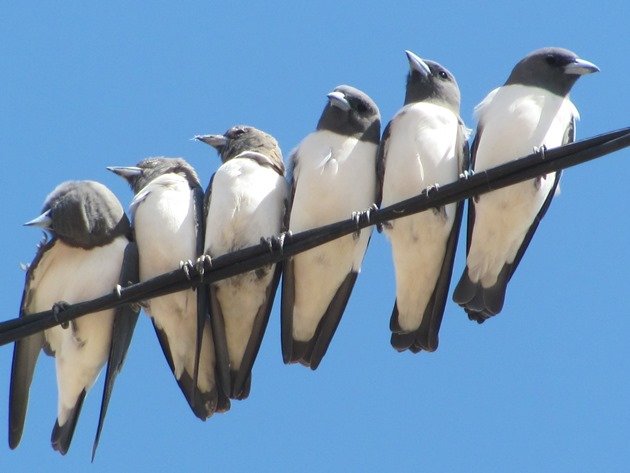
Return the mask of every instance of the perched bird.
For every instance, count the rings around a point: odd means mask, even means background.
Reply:
[[[360,90],[343,84],[328,94],[328,101],[319,120],[316,131],[305,137],[291,157],[292,175],[288,227],[293,232],[299,232],[349,218],[354,213],[365,210],[376,203],[376,156],[380,135],[380,113],[374,101]],[[359,272],[372,231],[371,227],[312,249],[288,259],[285,263],[282,288],[281,318],[283,359],[286,364],[298,362],[315,370],[324,356],[341,319]]]
[[[467,129],[459,116],[460,104],[460,91],[454,76],[445,68],[436,62],[422,59],[410,51],[406,51],[410,67],[407,79],[404,105],[395,115],[386,128],[379,148],[378,171],[382,207],[388,206],[432,189],[436,186],[456,181],[468,163]],[[432,352],[438,348],[438,336],[447,297],[464,205],[459,202],[389,222],[383,227],[391,243],[396,277],[396,299],[390,321],[391,345],[399,351],[410,350],[415,353],[424,350]]]
[[[533,150],[555,147],[575,141],[575,122],[580,116],[567,95],[579,77],[600,70],[594,64],[578,58],[573,52],[559,48],[543,48],[530,53],[515,66],[504,85],[492,91],[476,108],[478,126],[472,148],[472,163],[474,171],[484,170],[530,154]],[[507,285],[550,204],[556,190],[560,176],[558,171],[476,197],[469,201],[467,254],[467,266],[454,292],[453,299],[466,310],[470,319],[480,323],[500,312],[503,306]]]
[[[282,230],[286,201],[287,188],[281,151],[276,140],[271,136],[255,128],[241,125],[230,128],[224,135],[199,135],[195,138],[216,148],[223,163],[212,177],[206,192],[205,203],[206,220],[205,253],[211,258],[257,244],[263,239],[277,236]],[[230,397],[236,399],[248,398],[251,386],[251,372],[265,332],[281,272],[281,264],[276,264],[210,284],[210,304],[212,317],[224,325],[229,359],[231,384]]]
[[[101,184],[93,181],[69,181],[61,184],[46,198],[42,215],[24,225],[41,227],[51,234],[50,240],[44,239],[27,271],[19,316],[52,309],[58,314],[67,305],[100,297],[114,290],[117,284],[133,282],[136,262],[133,258],[126,258],[129,248],[130,224],[119,202],[110,190]],[[58,413],[51,439],[53,448],[63,454],[68,451],[86,393],[91,387],[109,356],[109,360],[98,431],[94,446],[95,451],[115,376],[120,369],[130,342],[138,311],[127,305],[86,315],[72,321],[67,325],[55,327],[17,341],[14,348],[9,399],[9,446],[16,449],[21,439],[25,418],[30,386],[40,349],[55,357],[58,389]],[[132,280],[121,281],[121,276]]]
[[[136,166],[107,168],[127,180],[135,194],[131,206],[134,230],[139,252],[139,273],[141,282],[179,268],[182,262],[195,260],[203,250],[204,227],[203,222],[203,194],[196,171],[184,160],[179,158],[152,157],[143,160]],[[208,316],[207,293],[204,285],[200,285],[196,290],[190,289],[150,299],[146,303],[145,309],[151,318],[159,341],[170,368],[195,415],[203,421],[217,411],[221,412],[229,410],[229,403],[218,380],[219,376],[212,330]]]

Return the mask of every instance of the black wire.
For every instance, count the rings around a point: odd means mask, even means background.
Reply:
[[[630,127],[628,127],[549,150],[541,150],[525,157],[460,179],[454,182],[382,209],[362,212],[359,218],[352,218],[285,237],[283,246],[278,244],[279,236],[275,240],[214,258],[211,264],[204,264],[203,284],[210,283],[268,265],[338,238],[355,232],[359,229],[455,202],[592,160],[630,146]],[[190,280],[183,270],[179,269],[124,288],[119,293],[113,292],[95,299],[71,305],[55,315],[52,310],[27,315],[0,323],[0,346],[87,314],[113,308],[125,303],[136,302],[197,286],[202,283],[202,276],[195,271],[190,272]]]

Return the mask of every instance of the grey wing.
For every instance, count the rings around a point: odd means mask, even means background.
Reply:
[[[15,342],[13,354],[9,398],[9,447],[14,450],[19,444],[23,431],[31,384],[35,367],[40,350],[44,347],[45,340],[44,333],[40,332]],[[20,307],[20,317],[26,315],[28,306],[36,288],[31,287],[34,272],[45,252],[53,246],[55,240],[53,239],[46,243],[41,243],[35,256],[25,275],[25,284]]]
[[[229,394],[231,389],[230,384],[229,355],[226,334],[222,314],[213,311],[209,286],[205,284],[198,286],[198,324],[197,345],[195,369],[195,379],[198,373],[198,362],[201,346],[201,339],[204,321],[209,317],[215,351],[216,368],[215,370],[218,387],[219,406],[220,410],[223,405],[227,403],[226,398]],[[213,182],[215,175],[213,173],[203,198],[203,212],[197,214],[198,226],[204,230],[197,233],[197,250],[199,256],[205,253],[205,228],[210,207]],[[201,198],[197,202],[201,207]]]
[[[135,304],[126,304],[116,308],[112,332],[112,336],[101,405],[98,425],[92,451],[92,461],[94,460],[109,402],[116,377],[120,373],[130,345],[140,310],[140,306]],[[137,244],[131,241],[126,247],[119,280],[119,284],[123,287],[139,282],[139,260]]]
[[[283,263],[281,294],[281,345],[284,364],[293,363],[293,339],[292,334],[294,301],[295,293],[293,263],[293,258],[287,258]],[[296,188],[295,169],[299,159],[297,149],[291,156],[288,176],[290,188],[285,206],[284,225],[285,230],[290,230],[290,217]]]
[[[391,120],[384,130],[383,135],[378,147],[376,165],[376,169],[377,183],[375,200],[376,204],[380,208],[382,200],[382,196],[387,154],[390,134]],[[383,229],[379,226],[378,230],[380,231]]]
[[[231,398],[239,399],[244,399],[248,397],[251,384],[251,372],[262,342],[268,323],[280,277],[282,271],[281,264],[277,263],[275,268],[273,277],[267,288],[264,301],[256,315],[253,326],[241,363],[240,368],[233,378]]]

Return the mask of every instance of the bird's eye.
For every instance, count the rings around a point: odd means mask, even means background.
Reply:
[[[556,66],[558,63],[558,59],[556,56],[552,55],[547,55],[545,59],[546,62],[551,66]]]
[[[448,77],[447,73],[444,71],[439,71],[438,75],[443,79],[447,79]]]
[[[243,134],[246,131],[242,128],[235,128],[232,133],[233,137],[237,137]]]
[[[362,102],[358,102],[356,105],[356,109],[359,113],[363,114],[363,113],[367,112],[368,109],[366,105]]]

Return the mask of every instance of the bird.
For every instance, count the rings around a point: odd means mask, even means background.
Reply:
[[[428,193],[440,185],[455,182],[468,165],[468,130],[459,115],[461,98],[458,84],[452,73],[439,63],[422,58],[410,51],[405,51],[409,64],[404,105],[394,116],[385,129],[378,153],[379,202],[382,208],[412,197],[422,192]],[[454,203],[385,223],[383,229],[391,244],[396,280],[396,298],[390,320],[391,344],[397,351],[432,352],[438,348],[439,333],[449,289],[463,210],[463,203]]]
[[[175,270],[198,257],[203,250],[204,227],[203,216],[203,192],[196,171],[183,158],[151,157],[142,160],[135,166],[109,166],[109,170],[122,177],[129,183],[135,195],[130,205],[134,230],[139,254],[139,277],[142,282],[166,272]],[[205,420],[215,413],[229,411],[230,405],[221,383],[220,368],[216,360],[221,356],[215,353],[214,334],[208,316],[207,292],[203,284],[194,289],[190,289],[145,300],[145,310],[151,318],[158,339],[169,366],[193,412],[200,420]]]
[[[580,76],[600,71],[595,64],[580,58],[573,52],[563,48],[551,47],[534,50],[516,64],[504,85],[491,91],[475,109],[478,124],[471,152],[473,172],[482,171],[527,155],[533,151],[556,147],[575,141],[575,126],[580,114],[568,97],[570,91]],[[481,323],[500,312],[503,308],[507,286],[556,192],[561,172],[551,173],[470,199],[468,209],[467,250],[466,267],[454,291],[453,300],[465,309],[470,319]]]
[[[380,135],[380,112],[375,102],[363,91],[347,85],[340,85],[327,95],[327,101],[314,132],[307,135],[291,155],[291,169],[288,219],[287,226],[290,232],[300,232],[355,216],[367,210],[376,203],[376,157]],[[320,365],[338,326],[358,276],[373,228],[369,227],[352,235],[348,235],[285,260],[281,298],[281,332],[283,360],[285,364],[299,363],[314,370]]]
[[[103,185],[94,181],[67,181],[57,186],[46,198],[42,214],[24,225],[40,227],[50,234],[50,239],[45,235],[32,262],[27,268],[23,295],[20,307],[20,316],[52,309],[56,316],[70,304],[86,301],[108,294],[121,282],[125,284],[132,282],[137,271],[130,247],[131,227],[120,203],[111,191]],[[137,319],[138,309],[127,305],[95,312],[16,341],[13,354],[9,399],[9,447],[17,448],[22,436],[31,382],[40,350],[55,357],[58,391],[58,413],[51,437],[52,447],[64,456],[68,451],[86,393],[92,386],[105,362],[109,360],[97,435],[93,447],[94,456],[116,374],[120,371]]]
[[[284,175],[285,169],[280,148],[274,137],[252,126],[236,125],[223,134],[209,135],[197,135],[196,139],[214,147],[220,156],[222,163],[211,179],[205,195],[206,231],[204,253],[211,258],[257,244],[263,239],[278,237],[282,230],[287,196],[287,185]],[[230,398],[241,400],[249,397],[251,386],[251,374],[268,322],[281,272],[281,264],[276,264],[238,275],[211,284],[209,292],[211,316],[225,327],[226,341],[229,358],[230,376]]]

